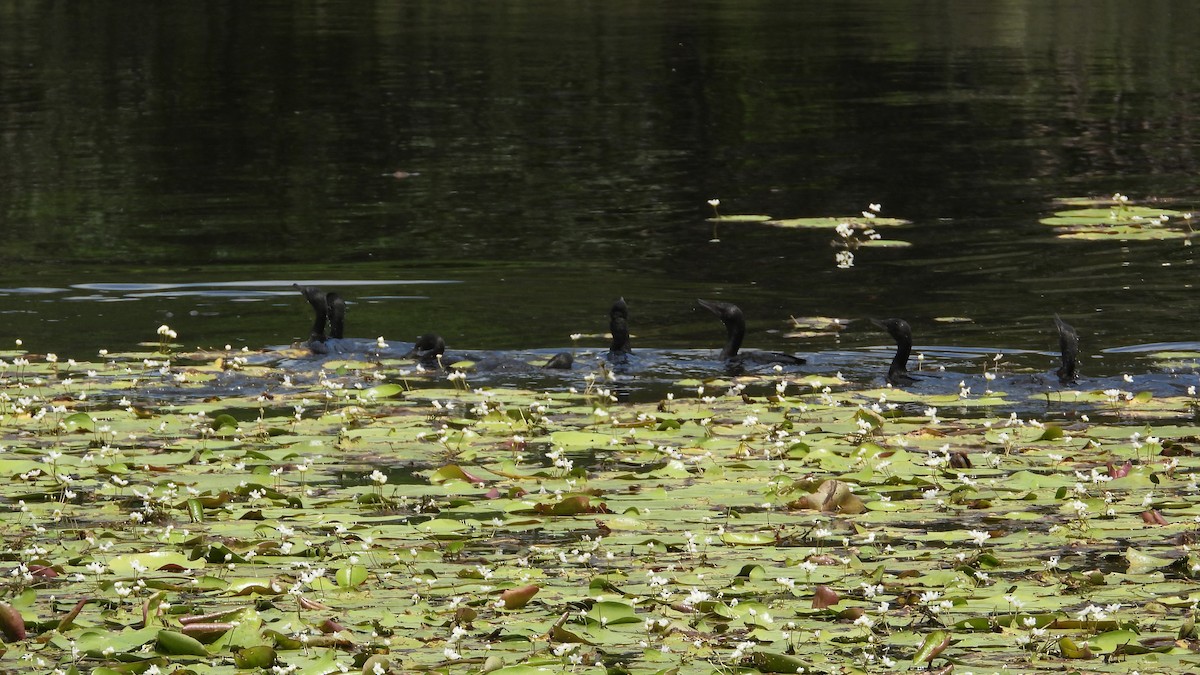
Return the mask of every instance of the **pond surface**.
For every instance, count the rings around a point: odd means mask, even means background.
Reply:
[[[5,342],[21,337],[27,350],[83,354],[155,339],[155,328],[168,322],[188,347],[264,347],[303,338],[310,321],[307,305],[289,286],[296,281],[334,288],[349,301],[349,333],[401,341],[435,329],[453,346],[481,349],[546,349],[603,344],[608,305],[620,295],[629,301],[635,348],[698,349],[721,344],[724,330],[694,299],[715,298],[740,303],[750,320],[747,344],[886,366],[888,338],[862,318],[892,315],[908,318],[920,344],[955,349],[1052,351],[1055,312],[1075,325],[1082,337],[1085,375],[1156,369],[1133,352],[1104,350],[1197,338],[1191,240],[1067,242],[1037,220],[1063,208],[1057,198],[1125,193],[1139,203],[1192,209],[1200,167],[1200,46],[1186,29],[1200,18],[1195,2],[897,2],[890,0],[835,2],[372,2],[358,1],[159,4],[17,3],[0,8],[0,223],[7,238],[0,287]],[[853,268],[836,268],[832,233],[725,223],[712,243],[710,198],[725,213],[783,217],[855,215],[872,203],[912,224],[884,233],[912,247],[858,250]],[[841,334],[788,340],[791,316],[826,316],[852,320]]]

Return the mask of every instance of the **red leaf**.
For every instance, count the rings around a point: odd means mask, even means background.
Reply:
[[[840,597],[837,592],[825,585],[817,585],[812,601],[812,609],[823,609],[836,604],[840,601]]]
[[[1168,524],[1167,520],[1163,517],[1159,511],[1155,510],[1149,510],[1141,513],[1141,516],[1145,524],[1152,525],[1158,525],[1160,526]]]
[[[6,641],[10,642],[24,640],[26,637],[25,623],[22,616],[17,610],[7,603],[0,603],[0,629]]]
[[[46,578],[55,578],[59,576],[57,571],[51,567],[42,565],[30,564],[28,567],[29,572],[34,576]]]
[[[1127,461],[1122,467],[1115,467],[1113,463],[1109,462],[1107,465],[1108,470],[1111,478],[1121,478],[1126,476],[1131,471],[1132,467],[1131,461]]]
[[[518,609],[524,606],[536,595],[540,588],[535,585],[529,585],[524,587],[507,590],[501,593],[501,599],[506,609]]]

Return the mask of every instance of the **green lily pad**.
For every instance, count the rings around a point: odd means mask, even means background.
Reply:
[[[705,222],[728,223],[741,223],[764,222],[772,220],[770,216],[762,215],[721,215],[719,216],[707,218]]]
[[[905,248],[913,246],[910,242],[900,240],[886,239],[875,239],[858,242],[858,246],[868,248]]]
[[[1041,223],[1058,228],[1058,238],[1066,239],[1085,240],[1117,239],[1122,240],[1159,240],[1188,238],[1192,233],[1183,213],[1173,210],[1121,203],[1108,208],[1085,208],[1058,212],[1052,216],[1040,219]]]
[[[871,219],[856,216],[843,218],[833,217],[812,217],[774,220],[768,220],[766,224],[778,227],[808,229],[836,229],[841,223],[849,223],[861,227],[895,227],[910,224],[911,221],[896,218],[878,217]]]

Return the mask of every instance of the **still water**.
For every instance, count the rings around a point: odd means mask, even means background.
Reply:
[[[88,358],[97,348],[126,349],[168,322],[186,346],[264,347],[305,336],[310,312],[290,283],[318,283],[348,298],[350,334],[404,340],[435,329],[452,345],[481,349],[548,348],[603,343],[608,305],[619,295],[629,300],[635,347],[696,348],[719,345],[724,330],[694,299],[705,296],[739,303],[749,316],[748,346],[813,353],[848,353],[889,342],[865,317],[895,315],[910,320],[920,346],[1051,351],[1054,312],[1071,321],[1082,335],[1086,374],[1113,375],[1134,358],[1101,351],[1145,343],[1196,340],[1194,248],[1182,242],[1064,242],[1037,219],[1056,211],[1055,198],[1123,192],[1138,201],[1192,209],[1200,166],[1200,3],[1181,1],[926,0],[606,2],[383,2],[332,0],[325,2],[68,3],[24,2],[0,4],[0,222],[5,242],[0,278],[0,349],[19,336],[27,348]],[[761,213],[779,218],[856,214],[873,202],[913,224],[886,235],[913,243],[910,248],[861,250],[850,270],[835,267],[831,233],[724,224],[714,244],[706,200],[720,198],[722,213]],[[840,336],[787,339],[790,315],[853,319]]]

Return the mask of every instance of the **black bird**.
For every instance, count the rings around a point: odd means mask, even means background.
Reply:
[[[1054,319],[1058,334],[1061,357],[1061,367],[1055,371],[1061,385],[1067,385],[1075,383],[1077,379],[1078,335],[1074,328],[1065,322],[1056,314]]]
[[[628,327],[628,307],[623,297],[615,301],[610,310],[610,331],[612,338],[607,357],[609,361],[625,361],[632,352]]]
[[[739,352],[745,333],[745,320],[742,310],[734,304],[718,301],[710,301],[699,299],[698,304],[711,312],[719,318],[727,329],[727,341],[720,353],[720,358],[728,362],[732,365],[761,364],[801,365],[806,363],[806,359],[783,353],[756,351]]]
[[[552,356],[542,367],[543,369],[560,370],[570,370],[573,368],[574,356],[569,352],[561,352]]]
[[[335,292],[325,293],[317,287],[293,284],[293,288],[297,289],[302,294],[312,307],[314,311],[314,322],[308,340],[304,345],[315,353],[324,354],[329,352],[328,338],[341,339],[344,331],[345,307],[344,300]],[[327,322],[331,324],[331,331],[328,337],[325,331]]]
[[[896,342],[897,350],[888,370],[886,381],[890,384],[897,386],[912,385],[917,379],[907,372],[907,363],[912,347],[912,336],[911,329],[908,323],[902,319],[892,318],[882,320],[870,319],[873,324],[886,330]]]
[[[478,371],[495,371],[499,372],[526,371],[537,367],[518,359],[496,356],[483,356],[464,353],[447,356],[445,340],[437,333],[427,333],[417,338],[412,349],[400,357],[418,361],[423,367],[441,370],[448,370],[451,364],[463,361],[474,362],[472,369]],[[573,368],[573,355],[568,352],[562,352],[552,356],[541,368],[568,370]]]
[[[339,340],[344,339],[345,311],[346,311],[345,302],[336,292],[330,292],[326,294],[326,303],[330,328],[329,338]]]
[[[425,366],[430,366],[442,369],[441,357],[445,354],[446,345],[444,339],[436,333],[428,333],[417,338],[412,349],[401,358],[413,358]]]

